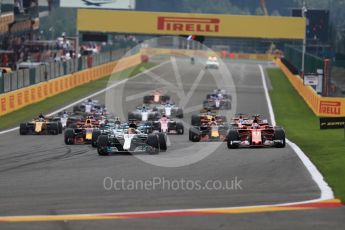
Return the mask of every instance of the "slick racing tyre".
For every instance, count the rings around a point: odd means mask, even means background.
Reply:
[[[58,128],[59,134],[62,134],[63,130],[63,127],[61,122],[58,122]]]
[[[189,129],[189,140],[193,142],[200,142],[201,137],[200,130],[196,129],[198,128],[193,127]]]
[[[48,131],[50,135],[51,134],[54,135],[58,135],[59,133],[59,127],[58,123],[51,123]]]
[[[179,109],[177,109],[176,113],[176,117],[182,119],[184,116],[183,111],[180,107]]]
[[[74,140],[75,136],[74,129],[68,128],[65,130],[64,137],[64,141],[66,145],[72,145],[74,144]]]
[[[191,120],[191,125],[194,126],[201,126],[201,123],[199,115],[192,115]]]
[[[150,134],[149,136],[148,134],[147,143],[148,147],[149,145],[149,151],[147,151],[151,154],[158,154],[159,152],[159,139],[157,135],[154,135]]]
[[[166,141],[165,134],[161,133],[157,133],[159,144],[159,148],[161,152],[163,152],[167,151],[167,145]]]
[[[225,101],[223,107],[224,110],[231,110],[232,107],[231,102],[232,101]]]
[[[164,95],[160,97],[160,99],[162,103],[166,103],[166,102],[170,101],[170,96],[168,95]]]
[[[94,130],[92,133],[92,139],[91,143],[92,147],[96,148],[98,143],[97,142],[98,138],[101,134],[101,131],[97,130]]]
[[[108,155],[108,150],[107,152],[108,144],[108,136],[106,135],[100,135],[98,138],[97,143],[98,141],[97,151],[100,156],[104,156]]]
[[[230,130],[228,134],[227,143],[228,150],[229,149],[234,149],[239,148],[239,144],[237,143],[233,143],[234,141],[238,141],[240,140],[239,135],[237,130]]]
[[[286,145],[285,131],[281,128],[280,127],[276,127],[274,131],[274,135],[273,140],[276,141],[281,141],[280,143],[276,143],[275,146],[275,147],[280,148],[284,148]]]
[[[19,131],[20,135],[26,135],[28,132],[28,128],[26,123],[22,123],[21,125],[20,123],[20,127]]]
[[[154,98],[154,97],[150,95],[146,95],[145,97],[144,95],[143,102],[144,104],[148,104],[152,103],[152,102]]]
[[[184,127],[182,123],[178,122],[177,124],[176,122],[176,128],[177,134],[182,135],[184,134]]]
[[[128,113],[128,120],[137,120],[137,116],[133,113],[132,112]]]

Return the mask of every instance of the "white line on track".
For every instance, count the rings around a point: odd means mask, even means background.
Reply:
[[[124,79],[109,86],[103,89],[85,97],[68,105],[57,110],[49,114],[47,114],[47,116],[51,116],[59,113],[75,105],[79,104],[83,102],[87,99],[91,97],[94,97],[107,91],[124,83],[129,80],[129,79]],[[135,78],[143,74],[147,74],[151,71],[157,69],[166,64],[170,62],[167,61],[160,64],[143,72],[139,73],[134,76],[130,78],[131,79]],[[5,130],[0,132],[0,135],[15,131],[19,129],[19,127],[16,127],[11,129]]]
[[[312,178],[318,186],[321,192],[321,194],[319,200],[323,200],[332,199],[334,198],[334,194],[332,190],[324,179],[322,175],[318,170],[316,167],[302,150],[294,143],[287,139],[287,143],[294,151],[300,159],[310,174]],[[268,105],[269,112],[272,125],[276,125],[275,115],[274,114],[272,105],[268,90],[264,71],[262,65],[259,65],[262,81],[265,93],[266,100]]]

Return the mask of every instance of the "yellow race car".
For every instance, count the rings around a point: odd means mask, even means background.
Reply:
[[[30,122],[22,123],[21,122],[19,131],[20,135],[36,135],[34,134],[41,135],[57,135],[62,132],[62,126],[61,122],[57,121],[53,121],[48,119],[42,118],[38,118],[33,120]]]

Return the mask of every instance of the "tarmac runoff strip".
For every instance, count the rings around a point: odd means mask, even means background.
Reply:
[[[319,209],[333,208],[344,207],[340,200],[336,199],[326,200],[317,202],[309,201],[308,203],[302,202],[274,205],[248,206],[240,207],[208,208],[202,209],[189,209],[173,210],[153,211],[133,212],[111,213],[87,214],[59,215],[44,215],[22,216],[10,216],[0,217],[0,222],[5,223],[32,222],[40,222],[63,221],[72,221],[95,220],[105,220],[128,219],[156,218],[173,217],[199,216],[220,215],[245,214],[275,212],[294,211],[303,211]]]

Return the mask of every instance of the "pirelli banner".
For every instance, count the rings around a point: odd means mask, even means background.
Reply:
[[[259,38],[280,39],[303,39],[305,35],[306,22],[304,18],[300,17],[253,16],[243,16],[212,14],[197,14],[175,13],[128,11],[94,10],[96,9],[78,9],[78,13],[77,26],[79,31],[105,32],[140,34],[177,35],[197,35],[221,37]]]

